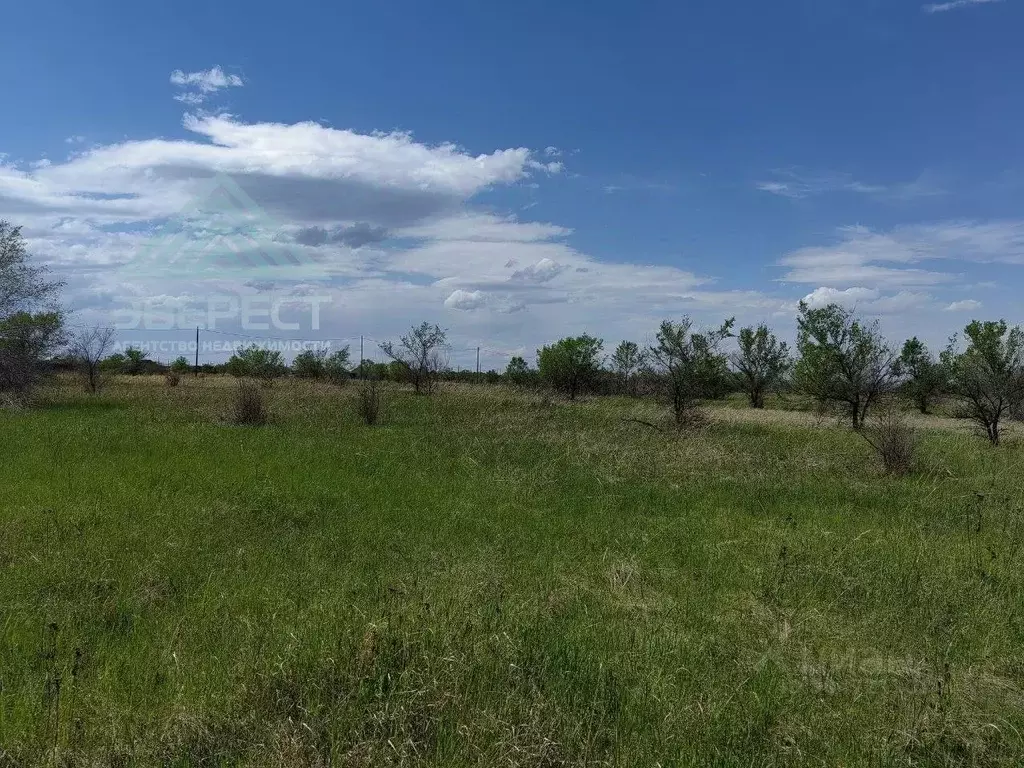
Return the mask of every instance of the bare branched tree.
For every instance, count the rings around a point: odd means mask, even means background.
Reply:
[[[69,347],[69,353],[71,357],[80,368],[89,391],[96,393],[100,388],[102,384],[100,363],[106,356],[114,340],[116,329],[96,326],[91,328],[81,330],[72,337]]]
[[[389,357],[400,365],[417,394],[433,394],[440,373],[448,366],[446,353],[447,339],[446,331],[437,326],[424,322],[420,326],[412,328],[409,333],[401,337],[398,343],[384,342],[379,345],[381,350]]]

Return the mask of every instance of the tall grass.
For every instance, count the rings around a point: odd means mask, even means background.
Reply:
[[[868,446],[849,430],[780,422],[714,422],[685,442],[622,418],[657,419],[634,400],[607,400],[537,409],[512,392],[454,387],[430,400],[391,388],[387,431],[365,429],[352,409],[358,393],[285,382],[275,403],[275,430],[233,430],[216,419],[232,401],[235,385],[210,377],[171,390],[145,382],[115,382],[98,398],[55,392],[40,410],[0,414],[9,454],[0,465],[0,676],[0,763],[198,765],[1017,765],[1024,728],[1024,509],[1022,445],[1009,442],[997,450],[958,431],[922,430],[916,473],[898,478],[879,473]]]

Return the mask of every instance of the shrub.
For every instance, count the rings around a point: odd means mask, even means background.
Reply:
[[[380,418],[382,409],[382,394],[380,385],[377,380],[371,379],[364,382],[360,387],[357,400],[357,410],[360,417],[365,424],[369,426],[377,424]]]
[[[233,408],[231,416],[233,424],[251,426],[260,426],[266,423],[268,415],[261,389],[252,382],[245,380],[240,380],[233,401]]]
[[[908,422],[905,415],[891,405],[880,412],[863,427],[860,433],[875,451],[881,460],[884,470],[889,474],[901,476],[909,473],[913,467],[918,438],[916,431]]]
[[[238,378],[248,376],[257,378],[267,386],[275,379],[279,377],[287,370],[281,352],[267,349],[255,345],[251,345],[235,353],[226,364],[227,372]]]

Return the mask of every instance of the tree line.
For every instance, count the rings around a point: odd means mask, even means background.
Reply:
[[[646,347],[624,340],[607,356],[603,340],[587,334],[562,339],[537,350],[534,368],[522,357],[514,357],[503,373],[474,374],[451,371],[446,354],[448,334],[437,325],[423,322],[395,341],[379,345],[388,362],[364,361],[353,368],[348,347],[332,352],[305,350],[288,365],[279,352],[253,346],[239,351],[223,365],[203,365],[204,370],[269,381],[285,374],[342,383],[351,377],[407,381],[418,394],[430,394],[443,379],[508,383],[518,387],[544,386],[573,399],[587,393],[653,394],[666,400],[679,427],[693,419],[702,403],[741,390],[753,408],[763,408],[767,394],[783,391],[803,392],[824,407],[838,408],[855,428],[860,428],[878,399],[898,392],[908,396],[922,413],[928,413],[940,397],[954,400],[958,415],[975,421],[990,441],[998,444],[1006,418],[1020,418],[1024,409],[1024,330],[1003,320],[973,321],[936,356],[917,338],[908,339],[897,352],[883,337],[876,322],[867,322],[837,303],[815,308],[801,302],[798,308],[796,350],[791,350],[766,324],[735,329],[734,318],[713,329],[697,330],[689,318],[662,321],[653,344]],[[192,367],[184,356],[167,366],[148,360],[142,350],[130,347],[112,356],[113,330],[99,327],[68,334],[64,314],[57,301],[62,283],[51,278],[44,268],[32,265],[20,229],[0,219],[0,396],[17,398],[28,392],[55,362],[80,370],[90,391],[98,390],[104,372],[186,374]],[[736,339],[736,351],[722,351],[727,339]]]
[[[734,330],[734,318],[711,330],[696,331],[690,318],[660,323],[655,343],[643,349],[633,341],[622,341],[608,357],[604,353],[604,341],[587,334],[564,338],[537,351],[535,369],[523,357],[513,358],[504,377],[514,384],[547,386],[574,400],[580,394],[607,391],[609,379],[622,394],[659,394],[670,406],[677,425],[687,424],[700,404],[742,390],[752,408],[763,408],[767,394],[785,391],[805,394],[824,407],[840,410],[856,430],[862,427],[873,406],[883,397],[902,393],[924,414],[942,397],[956,402],[955,415],[974,421],[992,443],[999,443],[1006,418],[1024,418],[1024,331],[1003,321],[971,321],[937,357],[917,337],[907,340],[898,352],[884,339],[877,322],[866,322],[853,311],[836,304],[813,308],[802,301],[798,307],[796,349],[791,350],[765,323]],[[736,339],[736,350],[728,354],[721,347],[730,337]]]

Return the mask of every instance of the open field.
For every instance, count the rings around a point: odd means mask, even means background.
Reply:
[[[119,379],[98,397],[55,388],[37,409],[0,413],[5,458],[0,467],[0,765],[316,765],[547,766],[1020,765],[1024,749],[1024,446],[1018,434],[997,448],[940,418],[925,423],[916,471],[903,479],[884,476],[863,439],[812,414],[720,408],[708,429],[680,439],[626,420],[659,418],[654,404],[614,398],[567,404],[495,388],[448,387],[431,399],[390,388],[384,424],[366,428],[353,412],[356,391],[282,381],[267,390],[273,422],[260,429],[225,424],[234,382],[212,376],[165,388],[162,378]]]

